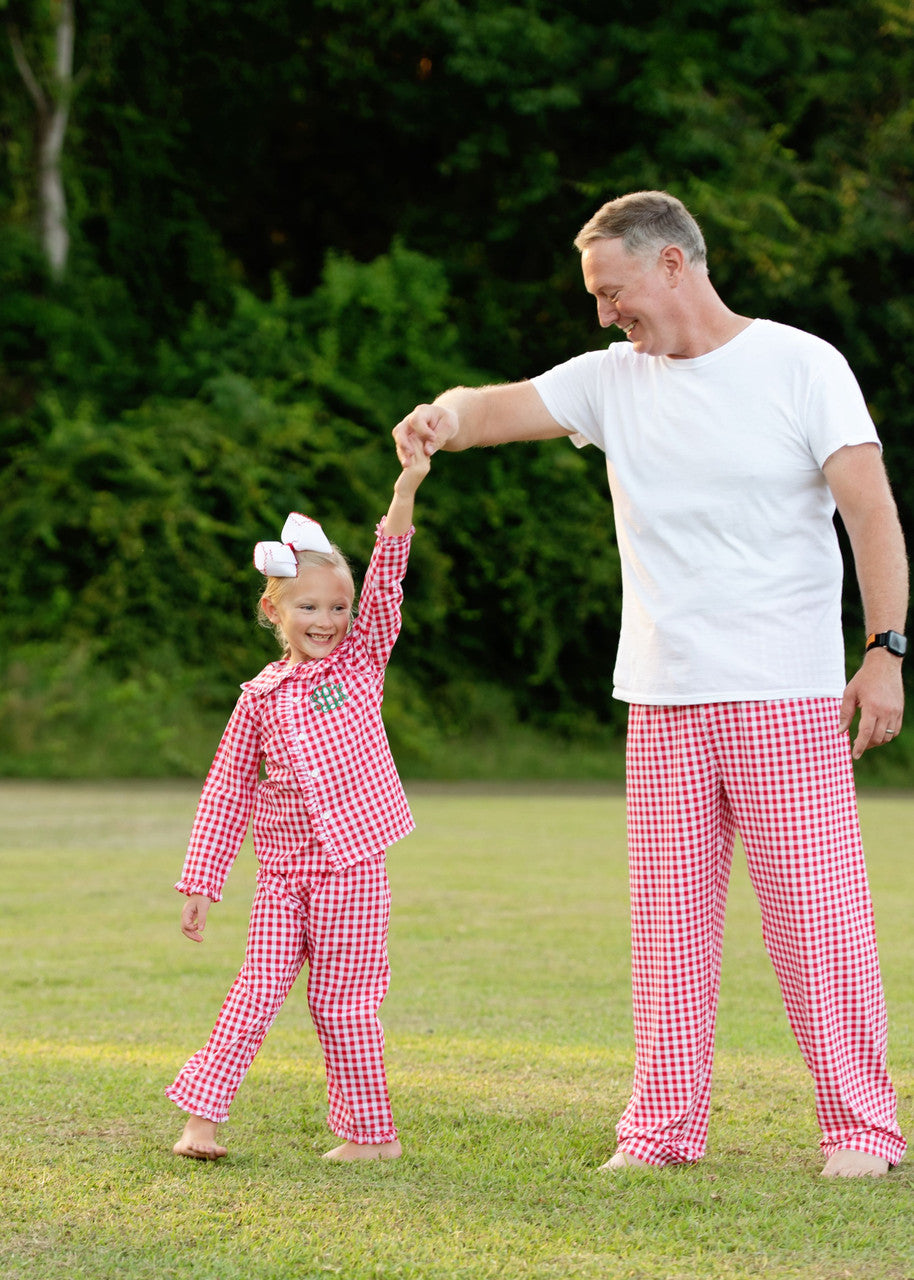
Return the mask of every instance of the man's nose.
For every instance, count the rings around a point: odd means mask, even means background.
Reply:
[[[616,305],[609,302],[598,302],[598,320],[601,327],[610,327],[619,317],[619,311]]]

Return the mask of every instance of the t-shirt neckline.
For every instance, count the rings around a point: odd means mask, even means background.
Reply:
[[[710,351],[696,357],[686,358],[678,358],[666,355],[657,358],[663,362],[664,366],[670,369],[691,369],[712,363],[729,355],[740,346],[760,323],[759,318],[752,318],[748,324],[736,334],[724,343]]]

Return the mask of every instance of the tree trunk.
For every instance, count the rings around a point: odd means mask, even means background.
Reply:
[[[69,239],[66,198],[61,169],[61,160],[73,89],[73,59],[75,32],[75,20],[72,0],[53,0],[50,7],[54,28],[54,64],[50,71],[48,88],[44,88],[31,66],[18,30],[10,27],[10,40],[16,65],[36,108],[37,217],[40,239],[54,278],[59,279],[65,274],[69,250]]]

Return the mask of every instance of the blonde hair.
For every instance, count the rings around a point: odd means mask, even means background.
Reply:
[[[673,244],[681,248],[692,268],[706,268],[707,256],[705,243],[699,225],[680,200],[664,191],[640,191],[627,194],[603,205],[581,229],[573,243],[581,251],[599,239],[621,239],[626,252],[638,256],[659,253],[666,245]]]
[[[297,577],[279,577],[269,576],[257,602],[257,620],[259,625],[272,630],[285,657],[291,651],[280,624],[272,620],[264,610],[262,600],[267,599],[275,608],[280,605],[285,595],[298,581]],[[300,570],[304,568],[329,569],[337,573],[348,587],[353,603],[355,598],[355,585],[349,561],[335,544],[331,544],[333,550],[329,553],[308,550],[294,552]]]

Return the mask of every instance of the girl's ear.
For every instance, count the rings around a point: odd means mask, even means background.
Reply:
[[[264,613],[271,623],[278,625],[280,622],[279,614],[273,602],[265,595],[260,598],[260,606]]]

